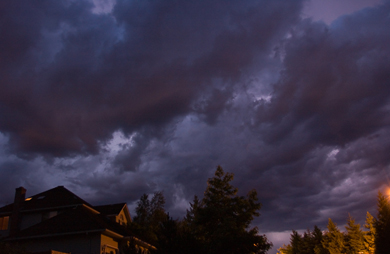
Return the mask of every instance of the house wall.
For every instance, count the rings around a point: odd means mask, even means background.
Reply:
[[[128,221],[124,210],[122,209],[120,213],[116,216],[116,222],[122,225],[128,225],[129,222]]]
[[[101,244],[100,246],[101,239],[100,234],[96,233],[92,234],[91,233],[87,234],[81,234],[69,236],[60,236],[35,239],[20,241],[16,244],[19,246],[23,246],[26,251],[31,252],[39,252],[53,250],[67,253],[78,254],[101,254]]]
[[[118,241],[117,241],[111,237],[105,235],[101,235],[101,253],[104,254],[109,254],[112,252],[113,254],[118,253],[119,247]]]

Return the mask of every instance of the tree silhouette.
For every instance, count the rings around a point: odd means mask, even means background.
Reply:
[[[371,254],[375,253],[375,241],[376,231],[374,225],[375,220],[373,216],[368,212],[367,211],[366,218],[366,222],[364,226],[368,231],[365,231],[364,234],[364,242],[365,252]]]
[[[349,215],[346,227],[347,233],[345,237],[345,252],[349,254],[356,254],[360,253],[364,251],[364,235],[360,227],[360,224],[356,224],[354,218],[350,215]]]
[[[257,227],[250,228],[250,224],[255,217],[259,216],[259,211],[262,205],[258,202],[257,193],[255,190],[250,191],[246,197],[237,196],[237,188],[233,187],[230,183],[233,179],[233,174],[224,172],[222,168],[218,166],[214,176],[207,181],[208,185],[204,194],[204,198],[200,201],[195,198],[190,210],[188,211],[186,219],[188,224],[195,236],[202,244],[205,248],[203,253],[212,253],[216,254],[221,253],[227,254],[232,253],[259,253],[257,254],[265,253],[273,245],[269,243],[264,235],[259,235]]]
[[[380,192],[378,192],[377,207],[378,211],[377,212],[377,219],[374,224],[376,232],[375,243],[376,248],[375,251],[376,254],[390,253],[390,205],[387,197]]]
[[[329,218],[327,226],[328,230],[325,234],[323,241],[323,247],[328,250],[330,254],[339,254],[343,253],[345,245],[344,242],[344,236],[337,227],[337,225]]]
[[[143,194],[137,204],[136,211],[136,215],[133,219],[133,224],[132,222],[130,226],[133,231],[139,236],[146,240],[152,244],[157,244],[158,240],[158,234],[160,223],[164,222],[168,217],[165,211],[164,207],[165,203],[165,199],[162,192],[155,192],[152,198],[149,200],[149,195]]]
[[[315,225],[313,231],[307,230],[302,236],[297,231],[293,230],[290,239],[290,244],[286,245],[278,249],[279,253],[280,254],[330,254],[322,245],[323,237],[322,231]]]

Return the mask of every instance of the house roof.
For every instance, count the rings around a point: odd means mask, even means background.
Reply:
[[[114,215],[118,215],[123,209],[130,222],[131,220],[126,203],[120,203],[111,205],[93,206],[62,186],[54,188],[27,198],[23,204],[21,210],[23,213],[47,211],[58,211],[57,215],[41,222],[19,231],[10,237],[4,239],[10,241],[19,240],[80,234],[91,233],[95,232],[105,234],[115,238],[130,237],[134,238],[140,244],[149,248],[155,249],[155,247],[136,238],[134,236],[130,230],[112,220],[107,216]],[[13,210],[13,203],[0,208],[0,215],[11,214]]]
[[[18,232],[15,236],[8,240],[13,240],[29,238],[46,237],[91,232],[100,232],[108,230],[122,236],[130,236],[131,232],[124,227],[112,221],[103,215],[95,212],[86,206],[78,206],[72,209],[66,210],[58,215]]]
[[[104,205],[98,206],[94,206],[94,208],[102,214],[107,215],[118,215],[122,210],[126,204],[127,203],[119,203],[117,204]]]
[[[63,186],[59,186],[43,192],[30,197],[26,199],[23,205],[22,212],[50,209],[54,208],[67,207],[84,204],[90,207],[94,207],[70,191]],[[0,208],[0,214],[7,213],[11,213],[13,209],[13,204],[10,204]]]

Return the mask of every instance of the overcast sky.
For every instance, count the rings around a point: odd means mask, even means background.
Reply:
[[[335,1],[275,0],[206,0],[190,1],[168,0],[65,0],[59,1],[1,0],[0,8],[0,205],[12,203],[15,187],[24,186],[29,196],[59,185],[64,186],[92,204],[128,202],[131,212],[141,194],[163,191],[167,200],[166,209],[174,218],[181,218],[195,195],[202,196],[208,178],[212,177],[217,165],[236,175],[233,183],[243,195],[255,187],[263,205],[260,218],[253,223],[275,243],[274,254],[281,243],[288,243],[288,236],[292,229],[303,230],[317,225],[324,230],[329,216],[340,225],[345,224],[348,212],[360,222],[364,221],[366,210],[375,215],[376,194],[390,184],[390,1],[348,0]]]

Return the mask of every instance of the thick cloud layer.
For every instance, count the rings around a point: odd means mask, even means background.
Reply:
[[[132,208],[142,194],[163,190],[167,200],[167,210],[176,217],[181,217],[195,194],[201,196],[217,165],[235,174],[234,183],[243,195],[252,188],[256,188],[263,206],[260,218],[255,222],[263,233],[310,228],[315,224],[324,228],[329,216],[341,225],[345,223],[348,212],[362,222],[367,210],[375,214],[376,192],[388,185],[390,138],[389,118],[390,78],[390,1],[385,1],[379,6],[367,8],[339,18],[329,25],[300,17],[306,1],[157,1],[127,1],[123,0],[103,2],[79,1],[6,1],[0,4],[0,129],[0,204],[12,203],[13,189],[23,184],[31,195],[62,184],[94,204],[127,201]]]

